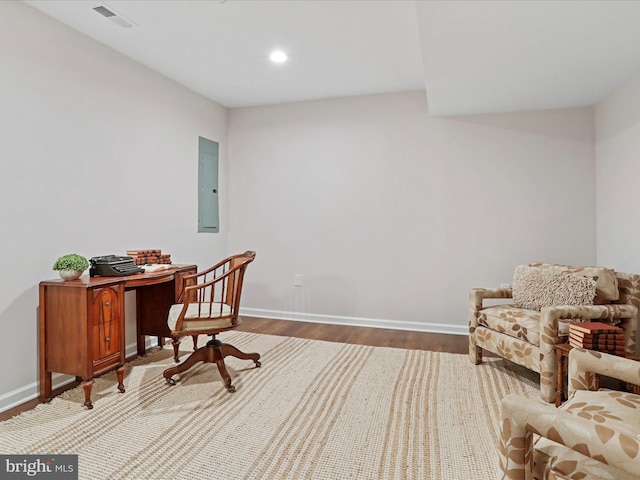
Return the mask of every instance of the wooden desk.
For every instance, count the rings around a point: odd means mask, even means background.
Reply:
[[[73,281],[52,280],[40,282],[39,289],[38,333],[39,337],[39,397],[41,401],[49,401],[52,393],[51,373],[56,372],[75,376],[82,381],[86,407],[92,409],[91,392],[95,376],[116,369],[119,391],[124,392],[125,337],[124,300],[124,291],[135,289],[137,309],[137,351],[140,356],[145,354],[145,335],[157,336],[162,346],[162,339],[171,335],[166,323],[169,307],[178,300],[182,291],[184,275],[197,272],[196,265],[172,265],[167,270],[117,277],[93,277],[85,276]]]

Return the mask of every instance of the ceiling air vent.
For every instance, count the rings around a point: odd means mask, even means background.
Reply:
[[[131,21],[127,20],[124,16],[110,9],[103,5],[98,5],[100,6],[93,7],[93,10],[112,21],[118,25],[124,28],[130,28],[134,25]]]

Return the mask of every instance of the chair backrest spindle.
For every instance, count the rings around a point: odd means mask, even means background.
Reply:
[[[249,251],[242,254],[232,256],[205,270],[185,278],[182,309],[172,330],[172,335],[177,337],[202,333],[209,333],[212,329],[205,326],[211,324],[211,319],[222,320],[221,324],[226,325],[222,330],[232,328],[238,324],[239,307],[245,270],[255,257],[255,252]],[[189,306],[194,303],[198,305]]]

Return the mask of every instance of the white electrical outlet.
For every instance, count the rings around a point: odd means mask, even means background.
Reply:
[[[297,287],[302,287],[302,274],[294,274],[294,286]]]

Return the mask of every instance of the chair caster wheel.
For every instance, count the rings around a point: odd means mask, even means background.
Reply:
[[[170,385],[172,386],[176,385],[176,381],[170,377],[168,378],[166,378],[166,382]]]
[[[260,365],[262,365],[260,361],[256,361],[255,363],[255,367],[258,368],[262,366]]]
[[[227,389],[229,393],[234,393],[236,390],[235,386],[231,385],[227,386]]]

